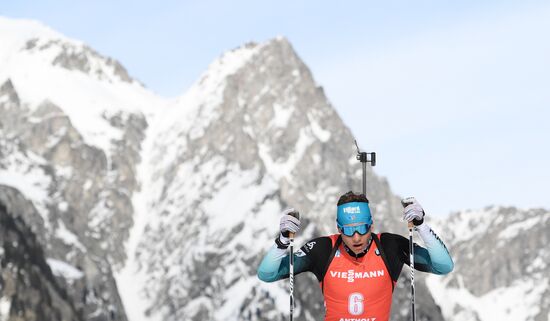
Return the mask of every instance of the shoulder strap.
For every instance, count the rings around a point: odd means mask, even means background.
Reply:
[[[392,286],[392,293],[394,290],[395,285],[391,275],[391,270],[390,272],[388,261],[384,250],[379,239],[378,240],[378,235],[374,233],[371,233],[372,237],[376,245],[382,259],[385,265],[387,270],[390,277],[390,281]]]
[[[339,247],[342,242],[342,239],[340,234],[337,239],[331,250],[330,254],[323,271],[321,280],[322,286],[322,291],[324,294],[324,278],[329,267],[335,255],[335,254]]]

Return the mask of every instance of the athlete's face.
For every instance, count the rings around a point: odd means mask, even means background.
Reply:
[[[353,236],[347,236],[339,229],[340,232],[342,237],[343,242],[345,243],[347,247],[357,254],[361,253],[365,248],[367,245],[371,235],[372,227],[372,225],[367,232],[366,234],[362,235],[361,235],[357,232],[354,233]]]

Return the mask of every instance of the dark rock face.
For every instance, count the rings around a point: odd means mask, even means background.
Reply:
[[[42,246],[34,234],[26,225],[21,217],[8,212],[4,204],[0,202],[0,295],[2,299],[2,315],[5,320],[60,320],[65,321],[84,320],[82,310],[76,309],[64,285],[58,282],[54,276],[46,260]]]

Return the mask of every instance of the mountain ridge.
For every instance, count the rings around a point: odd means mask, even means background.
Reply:
[[[50,43],[49,36],[33,42],[20,41],[22,48],[30,47],[23,60],[11,59],[10,63],[32,61],[36,69],[16,64],[0,72],[0,181],[0,198],[20,214],[42,245],[51,265],[67,269],[55,277],[72,285],[67,289],[75,307],[83,310],[90,320],[284,320],[288,312],[286,283],[266,284],[257,280],[255,268],[275,238],[280,210],[293,205],[305,214],[298,243],[323,234],[335,233],[334,210],[338,195],[361,186],[361,166],[355,158],[354,137],[287,39],[281,37],[259,44],[251,42],[220,56],[188,91],[176,99],[160,98],[137,83],[112,76],[114,66],[81,43],[67,49],[69,59],[42,58],[39,48],[64,50],[63,43]],[[514,284],[503,279],[528,266],[498,241],[503,239],[500,233],[522,237],[526,230],[534,232],[526,243],[543,247],[548,214],[543,209],[534,213],[494,210],[513,223],[505,227],[506,219],[494,223],[482,209],[478,216],[456,215],[439,225],[428,215],[427,220],[448,244],[457,260],[457,271],[444,278],[417,278],[418,320],[471,318],[486,321],[488,316],[453,291],[467,289],[470,301],[491,292],[495,285],[512,289]],[[400,220],[400,198],[391,191],[388,181],[368,168],[367,177],[376,230],[406,234],[406,226]],[[513,267],[500,270],[498,265],[489,265],[502,281],[489,274],[476,274],[467,269],[473,263],[470,248],[486,231]],[[324,314],[317,282],[310,274],[296,277],[297,318],[314,321]],[[404,273],[395,292],[392,320],[408,319],[408,278]],[[531,280],[544,281],[546,252],[527,254],[534,261]],[[82,49],[86,58],[102,62],[100,76],[86,68],[86,61],[72,56],[74,47]],[[550,307],[540,291],[530,302],[540,302],[539,314],[522,311],[539,321]],[[490,252],[492,244],[485,241],[479,249]],[[522,219],[541,216],[527,225],[521,225]],[[0,49],[0,59],[8,51]]]

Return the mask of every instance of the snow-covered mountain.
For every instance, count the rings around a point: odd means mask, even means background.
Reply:
[[[80,42],[69,39],[36,22],[0,18],[0,25],[0,153],[0,199],[7,207],[9,212],[21,216],[43,245],[48,262],[63,262],[52,266],[53,272],[64,282],[77,310],[84,319],[101,320],[110,317],[119,320],[126,320],[112,271],[123,265],[127,257],[123,246],[133,222],[132,194],[139,188],[134,166],[141,160],[140,147],[147,125],[145,113],[151,108],[161,108],[164,102],[128,76],[125,70],[116,61],[101,56]],[[69,267],[79,273],[65,274],[66,270],[58,267]]]
[[[286,284],[272,285],[260,283],[256,276],[256,268],[262,256],[272,243],[277,230],[279,214],[284,207],[291,205],[306,213],[306,226],[301,241],[322,233],[334,232],[334,209],[337,198],[342,192],[360,186],[360,167],[355,157],[353,138],[313,79],[309,71],[283,37],[261,44],[249,44],[225,54],[213,63],[197,83],[153,121],[144,146],[144,162],[141,167],[142,191],[135,199],[143,205],[136,207],[140,230],[134,230],[136,237],[131,239],[129,268],[119,275],[119,288],[134,288],[136,279],[140,279],[144,287],[123,298],[129,302],[142,302],[132,311],[137,319],[145,314],[164,320],[281,319],[286,311]],[[399,225],[397,216],[390,216],[400,207],[398,199],[392,195],[386,182],[369,172],[373,198],[381,227]],[[305,319],[318,319],[323,313],[318,287],[311,276],[298,280],[299,291],[298,300],[303,300],[301,314]]]
[[[44,258],[80,319],[89,320],[280,320],[288,318],[287,283],[265,284],[256,279],[256,266],[277,235],[279,212],[289,205],[301,210],[305,227],[298,237],[298,244],[318,235],[335,232],[334,214],[337,197],[348,190],[360,190],[361,168],[355,157],[354,137],[329,102],[308,69],[284,37],[259,44],[250,43],[221,55],[185,94],[173,100],[158,97],[129,76],[117,61],[104,57],[82,43],[63,36],[36,22],[0,18],[0,203],[5,204],[9,215],[22,220],[43,248]],[[457,214],[440,228],[457,262],[456,272],[445,278],[420,278],[417,286],[418,320],[467,319],[491,320],[473,302],[495,289],[511,289],[515,283],[495,280],[533,266],[534,274],[525,276],[529,282],[546,282],[548,253],[513,258],[520,247],[501,246],[502,256],[511,259],[490,265],[493,272],[514,261],[514,267],[501,273],[473,272],[466,264],[477,264],[468,248],[486,234],[482,229],[473,228],[479,237],[461,226],[480,226],[476,221],[489,215],[481,214]],[[368,169],[369,197],[373,205],[376,230],[405,233],[405,226],[400,220],[401,205],[386,181]],[[297,316],[299,320],[317,320],[323,317],[322,299],[314,276],[301,274],[296,279]],[[548,224],[548,211],[518,211],[513,222],[540,222],[508,231],[536,231],[527,243],[544,247],[547,235],[536,229]],[[408,283],[404,274],[395,294],[392,320],[408,319]],[[540,317],[549,306],[547,289],[535,291],[524,311]],[[0,316],[17,314],[18,308],[8,304],[13,293],[1,288]],[[511,221],[499,210],[485,226],[496,220]],[[488,252],[494,244],[485,241],[475,247]],[[360,137],[360,142],[368,143],[368,137]],[[494,258],[486,255],[483,262]]]
[[[452,215],[446,220],[438,223],[438,228],[449,241],[450,248],[455,258],[456,271],[444,277],[443,282],[430,276],[427,283],[436,301],[441,307],[446,320],[454,321],[459,320],[528,320],[539,321],[550,320],[550,248],[549,250],[550,211],[542,209],[525,210],[507,207],[489,207],[482,210],[458,212]]]

